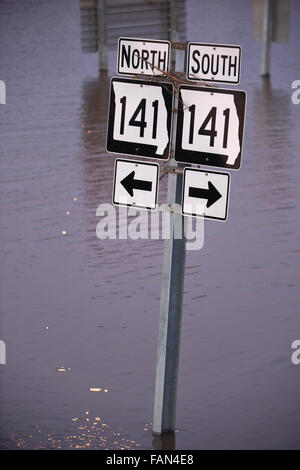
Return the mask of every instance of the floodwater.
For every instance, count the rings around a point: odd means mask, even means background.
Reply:
[[[166,444],[152,441],[151,429],[163,245],[163,240],[100,240],[96,237],[97,205],[111,201],[114,156],[106,153],[105,144],[109,81],[115,72],[116,48],[109,53],[109,74],[98,77],[97,54],[81,54],[79,2],[71,0],[0,0],[0,77],[7,85],[7,105],[0,105],[0,276],[0,336],[7,346],[7,365],[0,365],[0,448],[69,448],[148,449]],[[272,79],[263,81],[259,74],[261,45],[252,40],[252,2],[245,0],[186,0],[186,40],[225,44],[241,44],[243,53],[240,89],[246,90],[248,99],[242,169],[232,173],[229,215],[227,223],[206,221],[204,249],[187,252],[178,395],[176,445],[178,449],[300,448],[300,367],[291,363],[291,343],[300,337],[299,296],[299,228],[300,190],[299,127],[300,105],[291,104],[292,82],[300,78],[300,3],[296,0],[291,1],[290,39],[288,44],[272,44]],[[160,187],[160,202],[165,202],[167,180],[163,177]]]

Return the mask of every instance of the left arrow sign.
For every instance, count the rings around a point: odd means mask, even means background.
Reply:
[[[135,171],[133,171],[121,181],[122,186],[124,187],[131,197],[133,197],[133,189],[141,190],[146,191],[152,191],[152,182],[150,181],[141,180],[137,179],[134,179],[135,173]]]
[[[120,159],[116,159],[115,164],[115,169],[113,195],[113,204],[150,210],[157,210],[159,170],[159,165],[156,163],[141,162],[130,160]]]

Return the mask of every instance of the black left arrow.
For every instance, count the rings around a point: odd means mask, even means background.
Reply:
[[[142,180],[134,179],[135,173],[135,171],[133,171],[121,181],[121,183],[130,196],[133,197],[133,189],[136,189],[146,191],[152,191],[152,182],[150,181],[146,181]]]
[[[208,189],[199,188],[193,187],[189,187],[189,197],[201,198],[202,199],[207,199],[207,202],[206,207],[208,208],[221,198],[222,196],[212,183],[208,180]]]

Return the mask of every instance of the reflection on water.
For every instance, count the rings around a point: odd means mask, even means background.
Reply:
[[[271,81],[259,77],[260,47],[251,37],[251,3],[246,0],[186,0],[186,37],[194,41],[241,44],[243,52],[240,89],[246,90],[248,99],[242,170],[232,173],[229,215],[227,224],[206,222],[204,250],[187,253],[177,417],[178,433],[152,441],[151,424],[153,405],[156,348],[163,242],[159,240],[97,240],[96,235],[96,209],[100,203],[111,201],[114,155],[106,154],[105,145],[109,81],[115,70],[115,55],[110,57],[109,73],[98,78],[97,56],[80,53],[80,20],[78,2],[69,1],[28,0],[24,9],[21,0],[0,3],[1,77],[7,83],[7,104],[0,107],[1,154],[0,159],[0,271],[0,336],[7,344],[7,365],[0,368],[0,448],[152,448],[299,448],[300,414],[297,406],[300,386],[299,370],[290,362],[290,344],[299,336],[299,211],[300,207],[299,160],[299,106],[291,104],[291,82],[299,77],[300,2],[292,1],[289,45],[274,44]],[[160,202],[166,202],[166,179],[160,183]]]
[[[32,425],[30,433],[25,436],[19,436],[18,433],[14,433],[10,436],[9,445],[7,441],[7,447],[11,449],[17,448],[22,449],[87,449],[112,450],[116,449],[121,450],[131,450],[140,448],[141,444],[123,437],[124,434],[119,432],[113,432],[107,424],[100,417],[91,415],[87,410],[81,417],[72,417],[71,435],[64,435],[59,438],[49,434],[37,425]],[[5,444],[3,447],[6,448]]]
[[[262,157],[256,160],[256,177],[260,189],[257,195],[259,202],[259,211],[263,213],[272,210],[281,211],[291,207],[295,207],[294,202],[296,198],[296,194],[293,182],[295,171],[295,162],[293,158],[293,110],[290,102],[287,98],[286,90],[282,89],[272,89],[271,79],[265,78],[262,81],[261,87],[256,89],[254,93],[254,106],[256,110],[256,116],[254,122],[254,140],[256,143],[256,153]]]
[[[173,432],[166,433],[162,435],[153,435],[152,443],[153,447],[153,449],[158,450],[172,450],[176,449],[176,439],[175,434],[177,431]]]

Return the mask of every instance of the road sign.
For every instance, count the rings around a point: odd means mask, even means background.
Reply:
[[[175,150],[168,167],[168,191],[167,202],[170,218],[170,236],[164,246],[158,341],[153,420],[152,430],[154,435],[162,435],[175,431],[175,420],[184,278],[186,242],[185,231],[185,215],[227,221],[230,181],[230,174],[186,167],[182,173],[177,162],[208,165],[239,170],[241,161],[246,101],[246,93],[242,91],[228,90],[180,84],[173,101],[174,88],[168,75],[164,84],[155,78],[151,81],[117,78],[112,78],[107,135],[107,151],[122,154],[168,159],[171,148]],[[116,159],[115,166],[113,204],[155,210],[157,206],[159,167],[158,163],[149,163],[120,159]],[[210,71],[215,81],[234,78],[238,84],[240,64],[240,49],[236,61],[233,51],[217,50],[203,52],[200,48],[197,53],[189,47],[189,52],[194,62],[189,67],[195,66],[201,56],[201,74],[209,62]],[[147,62],[150,54],[145,42],[142,49],[132,43],[132,39],[121,38],[119,44],[118,73],[142,73],[143,56]],[[183,73],[186,62],[186,47],[181,43],[172,42],[175,61],[174,70]],[[173,208],[181,202],[181,213]],[[222,68],[216,72],[216,65]],[[211,46],[191,43],[198,46]]]
[[[162,41],[131,38],[120,38],[118,48],[118,66],[117,70],[118,74],[127,75],[134,75],[139,74],[155,76],[163,75],[169,70],[170,50],[171,46],[169,41]]]
[[[246,101],[246,93],[242,91],[201,87],[184,85],[179,86],[179,103],[176,136],[175,159],[180,162],[208,165],[238,170],[241,165],[242,150]]]
[[[222,82],[236,84],[238,84],[240,80],[240,72],[241,50],[240,46],[194,43],[188,43],[188,55],[187,78],[191,80]]]
[[[132,206],[145,209],[156,210],[158,189],[159,165],[155,163],[136,162],[132,160],[116,159],[115,164],[115,169],[113,195],[113,202],[115,205]]]
[[[201,170],[190,168],[184,168],[184,177],[182,201],[182,211],[183,215],[197,216],[207,218],[225,221],[227,218],[229,193],[230,179],[230,175],[227,173],[223,173]]]
[[[170,143],[173,94],[173,85],[169,83],[155,82],[121,78],[112,78],[111,85],[109,113],[107,140],[107,151],[122,154],[148,157],[158,159],[168,159]]]

